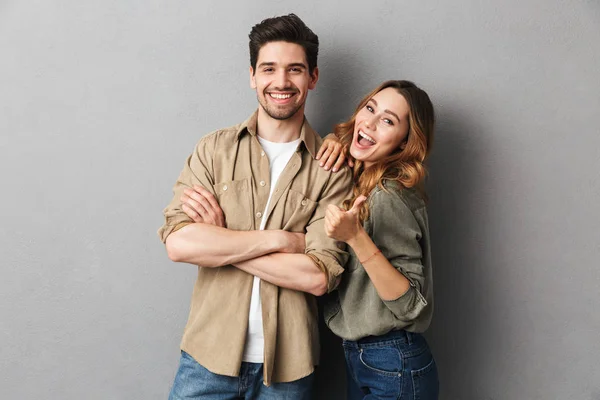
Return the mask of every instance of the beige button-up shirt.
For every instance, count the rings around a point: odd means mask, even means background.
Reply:
[[[235,230],[257,230],[270,193],[270,177],[269,162],[256,136],[257,111],[242,124],[210,133],[202,138],[187,161],[174,187],[174,198],[164,210],[165,222],[158,233],[163,242],[177,228],[192,221],[181,209],[180,196],[185,188],[201,185],[215,195],[225,215],[227,228]],[[348,257],[344,245],[326,236],[324,229],[325,208],[330,204],[340,205],[351,193],[351,173],[345,168],[336,173],[325,171],[314,158],[322,141],[305,120],[301,128],[300,144],[277,181],[267,213],[266,229],[282,229],[294,232],[305,232],[306,248],[305,252],[328,276],[328,290],[332,291]],[[238,376],[245,344],[253,276],[230,265],[217,268],[198,267],[198,277],[193,291],[189,317],[180,347],[211,372],[229,376]],[[282,288],[262,280],[260,288],[264,334],[264,381],[268,386],[272,382],[287,382],[299,379],[312,373],[319,359],[318,315],[316,299],[308,293]]]

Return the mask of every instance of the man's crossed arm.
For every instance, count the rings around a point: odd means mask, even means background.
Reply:
[[[212,193],[200,186],[194,186],[194,190],[187,188],[181,196],[182,210],[195,222],[186,225],[171,233],[165,241],[169,258],[174,261],[190,263],[207,267],[219,267],[231,264],[244,271],[276,285],[287,288],[306,292],[319,296],[327,291],[328,277],[308,255],[304,254],[304,234],[277,230],[234,231],[226,228],[223,212]]]

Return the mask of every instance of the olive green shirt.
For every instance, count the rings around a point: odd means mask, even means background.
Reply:
[[[366,231],[388,261],[409,280],[410,286],[407,292],[395,300],[385,301],[381,299],[365,270],[354,252],[350,249],[350,258],[338,289],[327,296],[324,308],[324,315],[326,323],[335,334],[347,340],[356,340],[368,336],[382,335],[392,330],[404,329],[413,332],[424,332],[430,324],[433,308],[432,274],[428,220],[425,203],[415,190],[401,188],[396,182],[384,181],[385,191],[377,186],[368,197],[369,216],[364,225]]]
[[[214,194],[224,213],[228,230],[258,230],[271,188],[269,162],[256,136],[257,111],[248,120],[241,124],[214,132],[203,137],[187,161],[174,187],[174,197],[164,211],[165,222],[158,232],[162,242],[177,228],[192,221],[181,209],[180,196],[185,188],[200,184]],[[265,229],[278,229],[305,233],[306,253],[328,277],[328,291],[333,289],[348,257],[343,244],[326,236],[324,229],[325,208],[330,204],[341,204],[351,193],[351,176],[348,168],[334,174],[324,170],[314,158],[322,141],[305,120],[301,129],[300,144],[278,179],[270,202]],[[181,348],[212,373],[238,377],[245,344],[253,276],[230,265],[215,268],[198,267],[198,276],[192,295],[189,318],[184,331]],[[268,385],[272,382],[287,382],[299,379],[312,373],[319,360],[318,311],[315,297],[307,293],[279,287],[262,279],[260,287],[264,335],[264,382]]]

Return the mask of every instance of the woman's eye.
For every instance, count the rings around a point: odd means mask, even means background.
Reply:
[[[369,112],[373,112],[374,111],[372,107],[369,105],[367,105],[366,108]]]

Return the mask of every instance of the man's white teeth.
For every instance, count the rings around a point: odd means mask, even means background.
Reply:
[[[359,131],[359,135],[370,142],[374,144],[376,143],[374,139],[364,133],[365,132]]]
[[[284,94],[270,93],[270,96],[276,99],[287,99],[293,96],[292,95],[291,93],[287,94]]]

